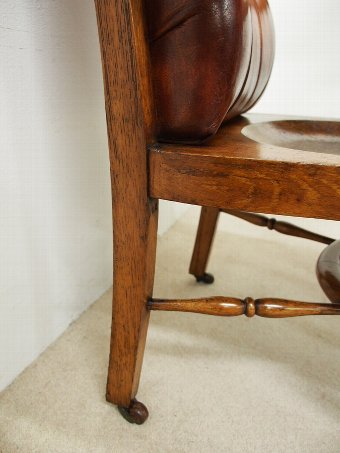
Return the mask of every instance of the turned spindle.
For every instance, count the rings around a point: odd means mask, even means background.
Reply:
[[[331,238],[312,232],[296,226],[287,222],[279,221],[274,218],[270,218],[263,215],[239,211],[225,209],[221,209],[220,211],[239,218],[244,220],[257,226],[266,227],[270,230],[274,230],[279,233],[286,235],[307,239],[318,242],[326,244],[332,244],[335,240]]]
[[[149,310],[188,312],[219,316],[236,316],[245,315],[249,317],[257,316],[269,318],[281,318],[302,316],[315,315],[340,315],[340,303],[336,304],[313,303],[271,298],[259,299],[255,300],[249,297],[243,300],[235,298],[223,297],[215,297],[199,299],[179,300],[151,299],[148,303]]]

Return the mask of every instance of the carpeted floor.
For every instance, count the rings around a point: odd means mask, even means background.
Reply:
[[[315,317],[278,320],[237,318],[219,318],[188,314],[152,313],[140,388],[138,396],[149,408],[150,417],[144,426],[130,425],[122,419],[115,407],[104,401],[109,339],[110,297],[109,291],[98,301],[53,345],[6,390],[0,395],[0,453],[68,453],[113,452],[144,453],[183,452],[340,453],[340,340],[339,317]],[[187,272],[194,236],[196,217],[190,213],[159,240],[155,297],[191,297],[209,295],[300,298],[307,301],[326,301],[317,285],[314,273],[315,261],[323,245],[291,239],[276,241],[270,233],[266,239],[248,238],[222,230],[218,232],[209,268],[216,278],[214,286],[197,285]]]

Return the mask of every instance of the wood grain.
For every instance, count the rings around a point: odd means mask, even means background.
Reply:
[[[220,316],[238,316],[245,313],[245,305],[243,301],[237,298],[221,297],[215,297],[213,298],[192,299],[172,300],[153,299],[149,302],[148,306],[150,310],[167,311],[173,311],[188,312]]]
[[[313,152],[340,155],[340,121],[321,119],[301,120],[292,118],[281,121],[269,121],[265,123],[258,123],[247,126],[243,129],[242,134],[254,141],[259,143],[272,145],[283,148],[300,150],[309,152]]]
[[[235,298],[217,296],[209,298],[184,300],[151,299],[148,304],[149,310],[168,311],[191,312],[193,313],[219,316],[234,316],[245,315],[249,317],[257,316],[270,318],[281,318],[302,316],[315,315],[340,315],[340,303],[336,304],[327,304],[302,302],[271,298],[255,300],[251,298],[247,298],[243,300]]]
[[[103,67],[109,151],[111,171],[113,219],[113,304],[111,341],[107,391],[107,400],[129,409],[137,391],[149,317],[149,312],[146,307],[147,301],[152,294],[154,272],[158,208],[157,201],[149,198],[147,190],[147,139],[152,140],[154,123],[150,101],[150,84],[147,76],[148,58],[145,46],[135,40],[144,35],[140,1],[118,0],[95,0]]]
[[[200,217],[194,248],[189,270],[189,273],[199,278],[203,276],[205,273],[214,236],[219,214],[219,208],[214,208],[202,207]]]
[[[281,117],[257,115],[248,115],[232,122],[220,129],[216,136],[204,146],[158,144],[150,147],[150,194],[155,197],[187,203],[235,210],[340,220],[340,156],[329,154],[288,149],[258,143],[244,136],[241,131],[245,126],[254,122],[277,120]]]
[[[297,237],[314,241],[326,244],[332,244],[335,240],[331,238],[321,235],[315,233],[296,226],[287,222],[279,221],[274,218],[270,218],[262,215],[240,211],[235,211],[224,209],[220,211],[236,217],[237,217],[257,226],[266,227],[270,230],[274,230],[282,234]]]
[[[340,315],[340,304],[334,304],[312,303],[293,301],[278,299],[271,299],[260,299],[255,301],[256,309],[256,313],[258,316],[270,318],[281,318],[314,315]]]

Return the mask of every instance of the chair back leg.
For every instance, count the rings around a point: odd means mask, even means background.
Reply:
[[[201,211],[199,224],[196,237],[193,253],[189,270],[189,273],[195,276],[197,281],[210,284],[214,282],[214,277],[210,274],[206,273],[206,269],[212,245],[216,228],[220,210],[218,208],[202,207]]]
[[[120,406],[120,411],[128,421],[140,424],[148,417],[146,407],[135,400],[138,387],[149,318],[147,303],[152,294],[154,276],[158,211],[158,201],[149,197],[148,190],[148,182],[147,141],[152,134],[152,118],[146,101],[150,98],[145,95],[148,86],[147,79],[142,74],[142,61],[147,65],[147,56],[142,45],[143,28],[141,10],[142,2],[125,0],[95,0],[103,69],[112,190],[113,236],[113,280],[112,325],[109,365],[107,385],[107,400]]]

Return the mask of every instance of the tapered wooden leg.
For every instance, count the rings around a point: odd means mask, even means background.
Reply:
[[[150,201],[149,206],[149,211],[143,213],[145,218],[136,223],[136,217],[142,217],[136,212],[132,212],[127,205],[124,211],[124,215],[114,207],[113,215],[114,221],[114,269],[112,321],[109,368],[107,386],[107,400],[120,406],[120,411],[128,421],[140,424],[143,417],[147,417],[147,411],[145,407],[135,400],[139,382],[149,318],[149,312],[147,308],[147,302],[152,293],[154,275],[158,212],[157,201]],[[129,214],[134,217],[126,221]]]
[[[215,232],[219,214],[219,208],[202,207],[198,229],[189,271],[189,273],[195,276],[197,281],[209,284],[214,282],[214,277],[210,274],[206,273],[206,268]]]
[[[147,143],[153,142],[153,118],[150,104],[151,96],[147,94],[151,84],[146,75],[147,57],[144,35],[144,25],[141,19],[142,1],[130,2],[126,0],[95,0],[102,57],[105,93],[107,125],[112,187],[113,229],[113,286],[112,327],[106,399],[118,405],[121,413],[129,422],[140,424],[146,420],[148,413],[146,407],[135,399],[138,387],[149,318],[147,303],[152,295],[154,273],[158,210],[158,201],[148,197],[148,174]]]
[[[148,200],[146,205],[141,204],[138,210],[134,210],[132,206],[136,203],[138,198],[130,194],[130,202],[123,207],[113,194],[114,256],[114,269],[112,311],[112,325],[106,398],[110,402],[118,405],[121,414],[131,423],[142,424],[148,416],[147,408],[135,399],[138,388],[149,319],[149,312],[146,304],[152,295],[154,275],[157,232],[158,206],[157,200]]]

